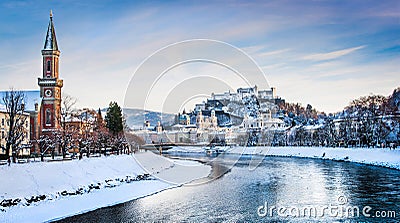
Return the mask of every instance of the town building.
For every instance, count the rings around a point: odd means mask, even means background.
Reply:
[[[266,113],[259,112],[257,116],[258,117],[253,118],[246,115],[245,116],[242,124],[241,127],[248,129],[258,129],[262,130],[269,129],[274,129],[284,127],[284,121],[280,119],[272,117],[272,112]]]
[[[21,141],[19,148],[17,148],[16,154],[19,156],[29,156],[30,154],[30,147],[31,149],[30,140],[30,132],[29,113],[23,113],[18,115],[19,124],[16,124],[21,127],[23,128],[20,131],[22,143]],[[7,112],[3,106],[0,106],[0,155],[5,155],[6,153],[6,145],[8,134],[10,128],[9,123],[9,117]],[[10,150],[9,156],[12,156],[12,151]]]

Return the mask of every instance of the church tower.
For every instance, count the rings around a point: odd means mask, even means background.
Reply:
[[[38,78],[38,84],[40,88],[40,97],[42,98],[42,102],[40,110],[40,128],[43,133],[60,128],[61,102],[61,89],[63,86],[63,80],[59,79],[59,60],[60,52],[57,43],[55,30],[53,22],[53,16],[50,10],[50,19],[47,31],[44,47],[41,52],[43,57],[42,66],[43,71],[42,74],[42,78]]]

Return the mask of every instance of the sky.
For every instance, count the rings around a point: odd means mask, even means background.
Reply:
[[[133,76],[147,58],[162,48],[178,42],[194,39],[209,39],[226,43],[248,55],[266,75],[260,78],[259,89],[275,87],[279,96],[290,102],[298,102],[304,105],[310,104],[319,111],[336,112],[342,110],[351,100],[371,93],[389,95],[395,88],[400,86],[400,1],[371,1],[367,0],[353,1],[298,0],[286,1],[123,1],[100,0],[94,1],[70,0],[14,0],[16,1],[0,1],[0,89],[38,89],[37,78],[41,76],[41,56],[49,18],[49,11],[52,9],[58,44],[60,51],[60,76],[64,81],[63,92],[78,99],[76,107],[106,108],[111,100],[123,105],[126,93],[135,94],[135,89],[126,91]],[[181,85],[188,76],[204,75],[210,77],[221,75],[220,80],[229,80],[229,70],[208,64],[183,64],[167,73],[177,80],[174,89],[202,88],[200,96],[190,95],[180,101],[169,99],[170,107],[190,109],[193,104],[204,99],[205,95],[241,87],[239,82],[227,86],[223,83],[212,86],[193,80]],[[153,93],[153,101],[166,90],[159,86]],[[159,110],[156,105],[150,104],[145,108]],[[172,108],[166,112],[176,112]],[[268,80],[266,85],[262,78]],[[193,101],[187,104],[182,102]]]

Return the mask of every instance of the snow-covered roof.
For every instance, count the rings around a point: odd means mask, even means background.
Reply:
[[[77,117],[72,117],[70,116],[66,118],[65,121],[66,122],[82,122],[80,121],[82,120]]]
[[[318,129],[324,126],[323,124],[319,124],[315,125],[308,125],[303,128],[306,130],[313,130]]]
[[[263,121],[266,123],[273,123],[282,124],[285,122],[283,120],[276,118],[270,118],[272,119],[267,119]]]
[[[275,127],[274,130],[279,131],[286,131],[291,128],[289,127],[291,126],[286,126],[282,127]]]
[[[193,124],[189,125],[176,124],[171,127],[176,128],[196,128],[196,125]]]

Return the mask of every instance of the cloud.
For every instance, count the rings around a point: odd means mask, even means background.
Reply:
[[[327,1],[312,2],[308,1],[281,1],[255,2],[232,1],[209,4],[192,3],[184,6],[179,3],[172,4],[116,4],[109,1],[99,1],[95,4],[87,1],[74,0],[52,6],[57,13],[55,22],[59,44],[62,50],[60,66],[61,77],[65,84],[63,91],[79,98],[77,106],[86,107],[107,106],[109,101],[117,101],[122,105],[127,84],[139,64],[148,56],[160,48],[178,41],[196,38],[203,38],[220,40],[239,47],[254,59],[265,72],[267,78],[282,92],[281,96],[292,101],[299,100],[304,103],[309,103],[305,99],[313,99],[312,103],[325,110],[336,110],[342,108],[341,100],[345,101],[362,94],[367,85],[361,78],[368,78],[383,82],[378,86],[383,90],[392,90],[392,85],[399,82],[395,75],[399,69],[399,63],[381,64],[389,59],[398,59],[398,50],[387,46],[398,46],[396,32],[398,25],[399,5],[396,0],[358,5],[352,2],[338,4]],[[40,52],[48,22],[48,11],[45,3],[34,4],[28,0],[8,1],[1,2],[0,13],[0,29],[6,30],[4,35],[0,35],[0,77],[0,88],[7,89],[11,86],[18,88],[38,89],[37,79],[42,73]],[[366,52],[355,60],[333,60],[366,47],[371,47],[371,51]],[[319,91],[337,97],[335,103],[325,98]],[[338,86],[342,86],[343,99],[334,93]],[[19,57],[8,57],[10,51],[18,53]],[[214,70],[204,70],[203,74],[213,74]],[[355,90],[352,95],[345,86]],[[69,15],[82,14],[78,19]],[[304,83],[299,89],[298,80]],[[359,6],[356,13],[354,9],[355,5]],[[373,69],[364,64],[378,67]],[[349,80],[354,82],[343,85]]]
[[[358,50],[362,49],[366,47],[367,46],[364,45],[356,47],[340,50],[327,53],[321,53],[308,55],[303,57],[304,60],[310,60],[317,61],[330,60],[338,58],[346,55]]]
[[[266,47],[265,45],[252,45],[254,46],[241,47],[242,50],[249,54],[257,53],[258,52]]]
[[[2,6],[8,9],[13,9],[23,7],[30,5],[30,2],[24,1],[10,1],[12,2],[7,2],[2,4]]]
[[[265,57],[266,56],[271,56],[280,54],[290,51],[290,49],[280,49],[282,50],[277,50],[273,51],[265,52],[260,53],[259,56]]]
[[[0,70],[5,69],[17,69],[27,65],[28,64],[27,62],[23,62],[23,63],[6,64],[0,64]]]
[[[287,64],[285,63],[276,63],[278,64],[267,65],[260,67],[264,70],[279,69],[285,68]]]

